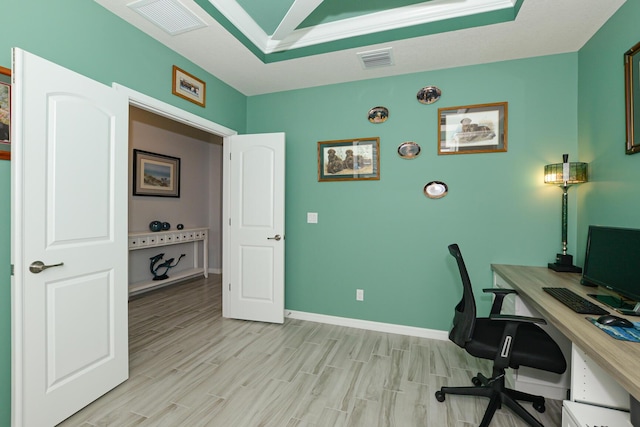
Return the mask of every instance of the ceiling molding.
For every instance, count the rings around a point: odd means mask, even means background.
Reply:
[[[295,30],[283,39],[279,40],[267,34],[245,10],[234,0],[206,0],[214,7],[253,44],[265,55],[272,53],[312,46],[369,34],[426,24],[434,22],[459,18],[507,9],[514,9],[513,19],[515,19],[515,6],[523,0],[433,0],[418,4],[392,9],[319,25],[314,27]]]
[[[266,54],[331,42],[353,37],[424,24],[486,13],[515,7],[516,0],[486,0],[455,2],[448,0],[432,0],[434,1],[368,14],[363,16],[345,19],[295,31],[281,41],[268,39],[267,47],[257,46]]]
[[[269,37],[265,32],[247,12],[234,0],[207,0],[214,7],[234,26],[241,32],[264,54],[267,44],[268,46]],[[204,10],[208,13],[207,9]]]
[[[312,12],[322,3],[322,0],[295,0],[290,8],[276,29],[271,37],[272,40],[282,40],[294,31],[309,15]]]

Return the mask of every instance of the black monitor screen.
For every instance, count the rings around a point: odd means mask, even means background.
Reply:
[[[598,285],[612,290],[623,296],[640,302],[640,230],[598,226],[590,226],[589,228],[582,282],[586,285]]]

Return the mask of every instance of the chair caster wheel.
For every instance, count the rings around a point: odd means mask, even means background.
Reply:
[[[536,411],[540,413],[544,413],[546,409],[545,404],[543,403],[533,403],[533,407]]]
[[[441,391],[437,391],[435,394],[436,400],[439,402],[444,402],[445,400],[445,394]]]
[[[474,386],[480,386],[482,385],[482,381],[477,377],[473,377],[472,380],[471,380]]]

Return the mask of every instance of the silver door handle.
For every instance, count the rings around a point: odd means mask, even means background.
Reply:
[[[49,268],[65,265],[64,264],[63,262],[56,264],[50,265],[46,265],[41,261],[35,261],[30,265],[29,269],[31,273],[37,274]]]
[[[281,240],[281,236],[278,234],[273,237],[268,237],[267,240],[274,240],[279,241]]]

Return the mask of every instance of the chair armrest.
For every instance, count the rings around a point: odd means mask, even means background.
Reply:
[[[499,314],[502,308],[503,301],[505,296],[511,294],[516,294],[517,296],[517,291],[513,289],[493,288],[485,288],[482,292],[489,293],[494,293],[494,300],[491,309],[491,314]]]
[[[529,323],[546,325],[547,323],[544,319],[525,316],[511,315],[495,314],[491,314],[489,317],[490,320],[503,321],[509,321],[523,323]]]
[[[503,335],[499,346],[499,350],[494,359],[494,369],[504,369],[508,367],[510,362],[511,354],[516,339],[518,327],[524,324],[546,324],[545,319],[524,316],[493,314],[488,318],[493,321],[503,321],[507,322],[504,327]]]

